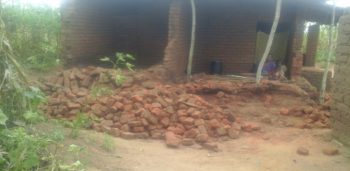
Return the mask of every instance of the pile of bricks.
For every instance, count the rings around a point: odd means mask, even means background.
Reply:
[[[280,110],[280,114],[282,115],[299,117],[303,117],[304,122],[300,125],[296,125],[297,127],[305,129],[316,128],[330,128],[330,107],[327,103],[326,105],[318,106],[312,106],[312,105],[296,107],[291,109],[283,108]]]
[[[203,145],[207,145],[211,138],[225,137],[238,138],[239,134],[241,128],[234,123],[235,119],[234,115],[218,106],[209,103],[197,95],[188,93],[186,89],[186,85],[179,84],[179,86],[163,84],[156,81],[144,80],[140,83],[136,83],[135,77],[139,77],[140,73],[136,74],[132,77],[133,83],[127,86],[123,86],[115,89],[110,94],[97,97],[91,95],[90,88],[95,84],[103,84],[115,87],[112,80],[106,81],[100,81],[103,77],[103,73],[109,73],[108,69],[104,69],[91,67],[86,68],[66,70],[54,77],[47,80],[45,84],[45,89],[50,95],[47,105],[43,107],[43,110],[52,117],[73,119],[79,112],[97,118],[91,127],[98,131],[107,132],[113,135],[128,139],[137,138],[148,138],[161,139],[165,138],[166,142],[169,147],[177,147],[181,145],[191,145],[196,142]],[[194,92],[199,90],[193,87],[187,89]]]
[[[205,75],[194,76],[192,82],[177,84],[168,83],[163,79],[166,75],[163,68],[158,66],[150,69],[132,73],[125,72],[126,80],[122,86],[116,84],[111,75],[114,70],[96,67],[74,68],[65,70],[50,78],[46,79],[42,88],[50,96],[47,105],[43,106],[44,112],[54,118],[74,119],[79,114],[84,114],[93,118],[92,129],[101,132],[106,132],[112,135],[128,139],[142,138],[165,139],[166,144],[170,147],[189,146],[197,143],[206,148],[216,149],[216,145],[212,143],[214,139],[229,138],[235,139],[239,137],[241,131],[256,131],[261,128],[257,125],[240,122],[231,110],[227,110],[224,106],[204,100],[202,95],[210,94],[221,100],[229,100],[233,97],[247,98],[272,92],[284,93],[291,95],[308,98],[308,94],[297,86],[275,82],[262,82],[259,87],[253,82],[223,80]],[[97,96],[93,95],[92,90],[96,85],[109,87],[111,91],[106,94]]]

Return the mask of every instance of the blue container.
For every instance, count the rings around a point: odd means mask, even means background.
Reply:
[[[214,61],[211,62],[211,66],[210,73],[212,74],[221,75],[223,72],[223,62],[218,60]]]

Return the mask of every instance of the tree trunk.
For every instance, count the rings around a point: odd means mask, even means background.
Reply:
[[[191,0],[192,16],[192,21],[191,38],[190,47],[188,59],[187,70],[187,79],[191,79],[190,78],[192,74],[192,67],[193,59],[196,37],[196,10],[195,1],[193,0]]]
[[[323,78],[321,86],[321,90],[319,100],[322,105],[323,105],[326,92],[327,82],[328,75],[330,64],[331,59],[332,55],[332,51],[334,48],[334,41],[333,32],[335,25],[335,12],[336,10],[335,1],[333,1],[333,7],[332,20],[332,24],[329,29],[329,38],[330,36],[329,45],[329,50],[326,67],[323,74]]]
[[[276,7],[275,16],[271,30],[268,40],[267,45],[262,58],[259,64],[256,76],[256,84],[259,85],[261,81],[262,75],[262,71],[267,58],[270,52],[273,42],[275,34],[275,32],[276,32],[280,17],[282,2],[282,0],[277,0]]]

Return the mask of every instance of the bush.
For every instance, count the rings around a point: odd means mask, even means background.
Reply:
[[[59,45],[58,47],[60,28],[60,17],[58,9],[53,9],[46,6],[35,6],[23,5],[19,0],[11,2],[11,4],[3,3],[2,16],[4,23],[6,26],[6,34],[11,43],[16,56],[18,57],[18,61],[26,67],[30,69],[41,70],[46,70],[58,64],[59,62]]]

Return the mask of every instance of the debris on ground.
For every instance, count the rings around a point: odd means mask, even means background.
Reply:
[[[331,147],[327,147],[322,150],[323,154],[327,155],[328,156],[334,156],[339,154],[339,150],[337,148],[330,146]]]
[[[308,156],[309,154],[309,150],[307,148],[303,147],[299,147],[297,150],[297,154],[305,156]]]
[[[233,111],[224,105],[235,101],[239,105],[244,105],[250,97],[262,96],[266,105],[271,104],[273,99],[269,94],[277,92],[281,94],[287,94],[291,96],[302,97],[306,100],[310,98],[306,92],[296,85],[270,81],[263,81],[259,87],[254,82],[244,81],[232,81],[205,75],[196,75],[191,82],[174,84],[164,80],[166,74],[160,66],[141,71],[123,73],[125,78],[123,84],[117,84],[114,73],[111,68],[89,67],[67,69],[54,76],[45,79],[42,88],[49,96],[48,104],[42,107],[45,112],[54,118],[73,119],[80,113],[90,116],[94,121],[91,129],[127,139],[143,138],[164,139],[168,147],[176,148],[181,145],[190,146],[196,143],[201,144],[203,148],[217,151],[217,146],[213,141],[221,137],[228,137],[232,139],[238,139],[242,131],[247,132],[261,131],[261,126],[256,122],[244,122],[238,119]],[[306,117],[307,123],[301,127],[305,128],[315,123],[320,127],[328,127],[329,112],[324,111],[329,109],[324,106],[320,107],[310,102],[310,106],[291,109],[283,108],[280,113],[287,116],[301,116]],[[210,96],[217,99],[217,103],[209,103],[204,96]]]

